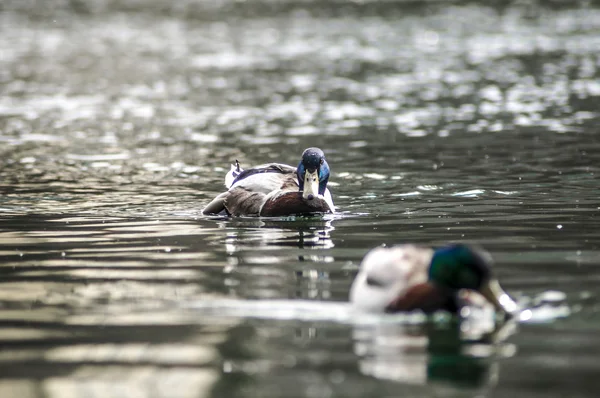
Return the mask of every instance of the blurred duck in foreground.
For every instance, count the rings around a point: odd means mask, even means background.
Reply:
[[[327,187],[330,171],[329,167],[322,150],[318,148],[308,148],[303,152],[301,160],[297,167],[276,163],[265,164],[245,170],[241,169],[238,162],[232,166],[225,179],[226,192],[220,194],[205,207],[202,212],[207,215],[246,216],[256,216],[273,217],[295,215],[305,215],[319,213],[334,213],[334,206],[331,195]]]
[[[458,244],[444,247],[434,250],[427,247],[408,245],[375,248],[366,254],[350,291],[350,300],[354,307],[360,310],[371,312],[394,312],[420,310],[430,313],[441,309],[456,314],[463,305],[479,305],[487,301],[493,305],[495,310],[509,316],[515,314],[518,309],[517,305],[503,290],[492,274],[491,266],[492,262],[491,256],[483,250],[468,245]],[[468,290],[467,301],[458,292]]]

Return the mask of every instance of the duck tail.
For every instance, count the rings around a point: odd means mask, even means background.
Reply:
[[[225,200],[230,192],[228,191],[220,194],[209,203],[202,211],[202,215],[229,215],[229,214],[225,206]]]
[[[235,166],[233,163],[228,173],[226,174],[225,179],[225,185],[229,190],[233,184],[233,183],[237,177],[243,170],[240,166],[239,162],[236,158],[235,162]]]

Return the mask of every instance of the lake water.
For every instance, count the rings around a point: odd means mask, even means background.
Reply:
[[[518,397],[595,397],[600,389],[600,301],[600,186],[600,9],[595,2],[486,2],[437,2],[267,1],[29,1],[5,0],[0,7],[0,394],[4,397]],[[493,253],[497,275],[509,294],[536,309],[536,316],[491,331],[441,318],[426,323],[412,315],[360,318],[352,316],[345,301],[362,256],[373,246],[405,242],[440,245],[450,241],[477,242]],[[272,160],[296,165],[304,147],[322,147],[332,169],[330,188],[339,211],[335,216],[303,219],[227,219],[201,216],[201,208],[223,189],[224,173],[237,158],[243,167]]]

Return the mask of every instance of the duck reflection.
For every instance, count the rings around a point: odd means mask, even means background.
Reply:
[[[424,324],[412,325],[389,323],[355,326],[353,333],[355,354],[359,355],[359,369],[361,373],[381,379],[392,380],[411,385],[448,384],[478,388],[492,387],[497,383],[499,370],[496,358],[501,357],[512,356],[516,350],[513,345],[503,342],[507,337],[514,333],[515,323],[508,323],[490,328],[490,325],[467,319],[461,322],[454,320],[442,323],[432,321]]]
[[[281,253],[281,249],[297,248],[302,249],[329,249],[335,247],[330,234],[334,229],[331,220],[298,217],[291,220],[276,219],[272,220],[264,219],[234,219],[219,223],[219,227],[227,230],[225,241],[226,252],[230,255],[237,255],[243,259],[245,253],[251,253],[254,258],[257,251],[277,252],[282,260],[289,260],[289,256]],[[301,254],[297,256],[300,261],[304,261],[312,257]],[[273,262],[272,256],[267,256],[270,258],[269,262]],[[314,259],[319,262],[320,257]]]
[[[228,276],[225,282],[230,295],[238,297],[330,299],[330,273],[321,265],[335,261],[329,250],[335,246],[330,236],[334,228],[331,219],[327,220],[311,217],[291,217],[283,219],[242,219],[238,218],[220,222],[219,227],[226,230],[224,244],[227,257],[227,266],[223,269]]]

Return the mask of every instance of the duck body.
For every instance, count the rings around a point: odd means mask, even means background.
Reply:
[[[330,171],[323,152],[317,148],[309,148],[304,151],[298,167],[277,163],[264,164],[245,170],[241,169],[237,162],[226,175],[225,184],[228,190],[220,194],[203,209],[203,214],[208,214],[234,216],[254,216],[271,217],[335,212],[331,194],[327,188],[327,184]]]
[[[496,310],[510,315],[517,310],[516,304],[501,288],[491,272],[491,257],[484,251],[465,245],[451,245],[435,250],[428,247],[412,245],[400,245],[389,247],[379,247],[372,250],[364,257],[358,274],[353,282],[350,293],[350,300],[354,307],[364,312],[394,312],[420,310],[429,313],[442,309],[456,314],[461,307],[474,303],[492,305]]]

